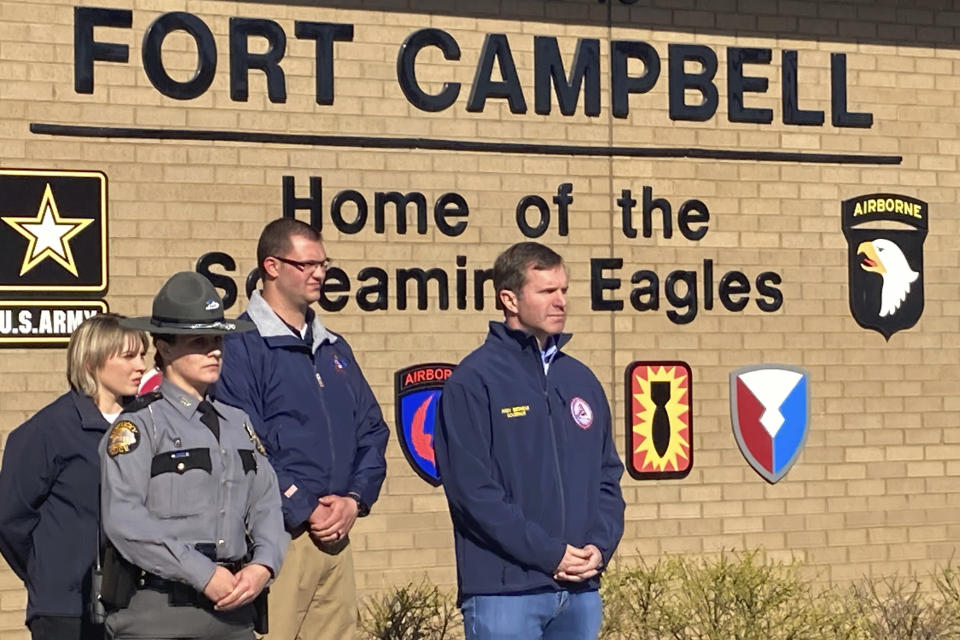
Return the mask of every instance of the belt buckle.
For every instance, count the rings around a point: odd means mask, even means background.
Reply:
[[[205,597],[190,586],[182,583],[173,582],[168,593],[168,603],[173,607],[191,606],[196,607],[202,604],[201,598],[206,599]]]
[[[239,571],[243,568],[244,564],[242,560],[231,560],[227,561],[218,561],[217,564],[225,568],[232,573],[235,573]]]

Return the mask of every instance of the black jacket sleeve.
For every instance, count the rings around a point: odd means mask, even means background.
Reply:
[[[40,424],[29,421],[10,434],[6,443],[0,476],[0,551],[14,572],[23,580],[27,580],[27,566],[33,547],[33,532],[40,519],[40,507],[46,499],[59,472],[59,464],[52,446],[45,438]]]

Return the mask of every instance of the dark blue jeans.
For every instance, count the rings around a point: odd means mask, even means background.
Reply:
[[[463,601],[462,606],[466,640],[596,640],[602,621],[602,602],[598,591],[575,593],[561,591],[538,594],[488,595],[471,596]]]

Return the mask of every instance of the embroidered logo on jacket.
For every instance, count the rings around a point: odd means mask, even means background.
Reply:
[[[575,422],[583,429],[588,429],[592,426],[594,417],[593,410],[587,402],[581,398],[576,397],[571,400],[570,407],[571,414]]]
[[[519,406],[505,407],[500,410],[501,414],[509,418],[525,417],[530,409],[529,405],[523,405]]]

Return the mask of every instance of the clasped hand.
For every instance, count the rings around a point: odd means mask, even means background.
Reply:
[[[271,574],[268,568],[259,564],[251,564],[242,568],[235,575],[226,568],[218,565],[213,575],[203,590],[204,595],[215,604],[214,609],[218,611],[225,611],[239,608],[251,602],[259,595],[270,578]]]
[[[602,554],[595,545],[588,544],[581,548],[567,544],[564,555],[556,569],[553,578],[558,581],[575,582],[582,582],[596,576],[602,568]]]
[[[328,543],[337,541],[347,536],[356,521],[358,510],[357,502],[351,497],[330,495],[319,498],[317,506],[308,519],[309,533],[314,543]]]

